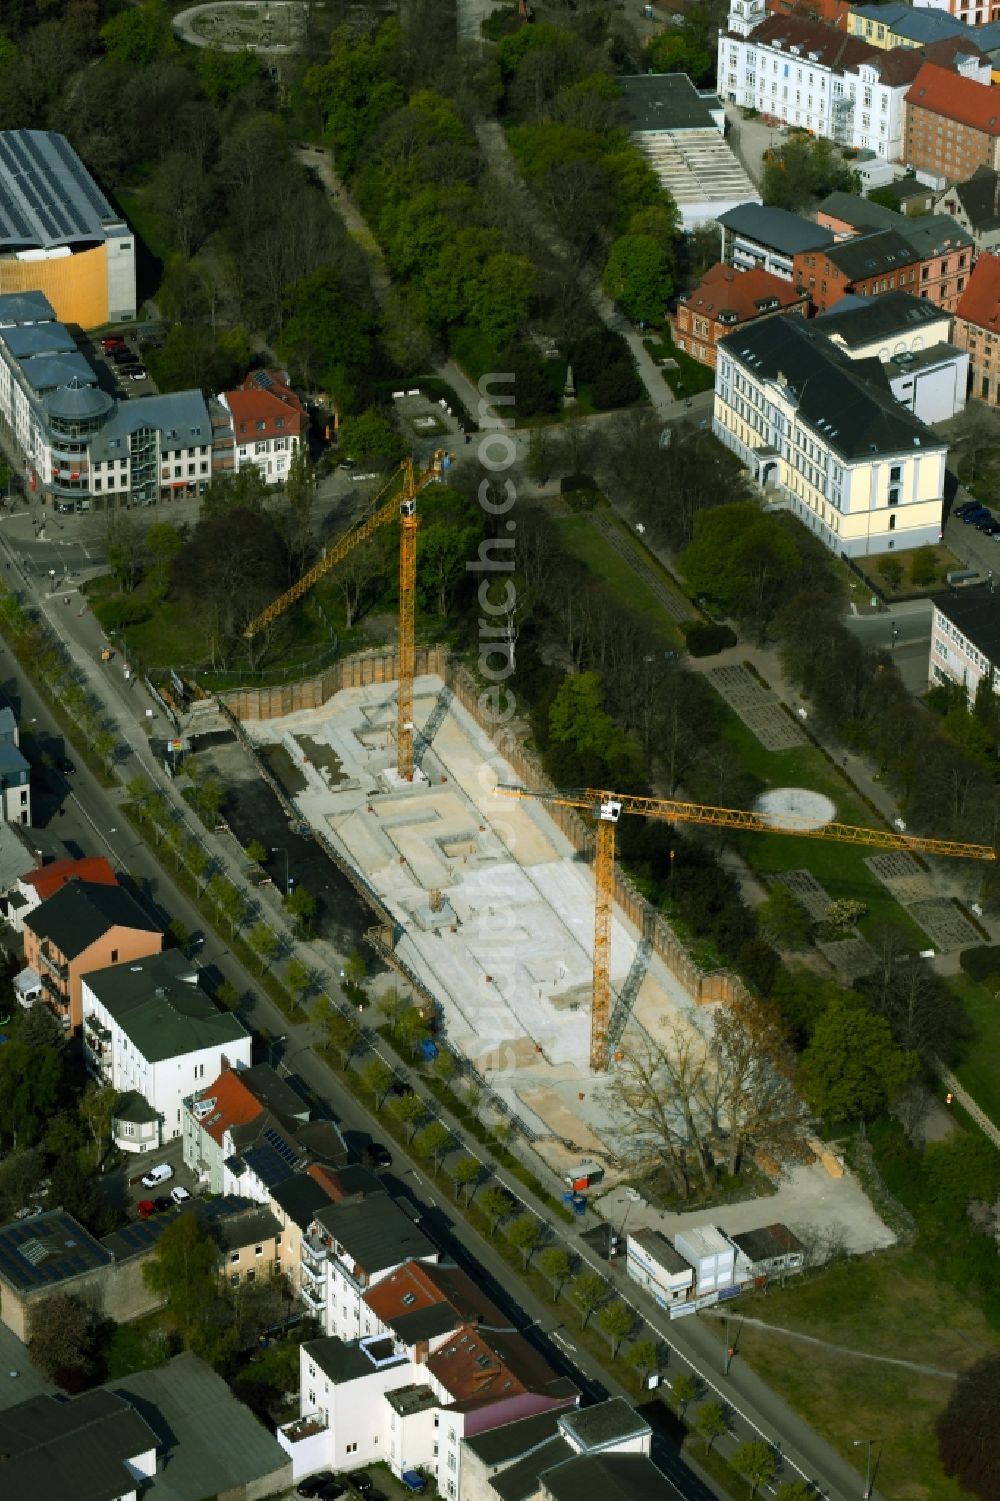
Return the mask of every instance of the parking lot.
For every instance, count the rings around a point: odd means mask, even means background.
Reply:
[[[183,1163],[181,1137],[158,1149],[142,1154],[130,1154],[126,1162],[107,1178],[105,1192],[116,1208],[126,1211],[130,1218],[138,1218],[138,1202],[161,1199],[168,1200],[172,1189],[182,1187],[195,1196],[198,1190],[198,1183],[194,1175]],[[172,1170],[172,1177],[150,1190],[142,1184],[142,1177],[161,1164],[167,1164]]]
[[[103,386],[119,400],[126,400],[136,396],[156,394],[156,388],[149,376],[135,332],[120,332],[93,339],[85,352],[99,375]]]

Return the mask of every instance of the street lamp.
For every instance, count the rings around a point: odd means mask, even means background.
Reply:
[[[854,1447],[866,1446],[866,1475],[865,1488],[863,1494],[863,1501],[869,1501],[872,1495],[874,1476],[874,1472],[872,1464],[872,1447],[877,1443],[881,1447],[881,1438],[875,1438],[859,1439],[852,1441]],[[876,1458],[876,1468],[878,1462]]]
[[[286,847],[271,847],[271,853],[281,853],[284,857],[285,881],[285,891],[286,897],[290,892],[290,888],[288,852]]]

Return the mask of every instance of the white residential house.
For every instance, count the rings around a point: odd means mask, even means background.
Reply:
[[[83,1035],[85,1058],[91,1071],[125,1098],[123,1113],[111,1125],[117,1147],[125,1151],[142,1152],[156,1149],[182,1134],[184,1101],[202,1081],[216,1077],[224,1059],[249,1065],[252,1039],[235,1016],[219,1009],[199,985],[197,971],[174,949],[86,974],[82,981]],[[148,1108],[144,1113],[133,1096],[142,1099]]]
[[[717,72],[720,95],[740,106],[757,110],[767,121],[801,128],[855,150],[870,151],[886,162],[901,161],[904,154],[906,95],[924,61],[928,59],[987,86],[991,80],[990,61],[976,47],[958,37],[938,39],[920,50],[910,47],[881,48],[862,38],[802,16],[768,15],[761,0],[733,0],[726,30],[719,34]]]
[[[713,421],[714,434],[740,458],[771,502],[789,509],[833,551],[853,557],[937,543],[941,531],[947,443],[895,400],[883,375],[876,379],[827,339],[820,326],[824,320],[780,317],[748,324],[719,343]]]
[[[440,1253],[398,1202],[382,1192],[369,1197],[332,1203],[318,1210],[301,1242],[301,1296],[309,1312],[320,1321],[325,1333],[349,1342],[375,1333],[378,1327],[377,1317],[364,1299],[369,1290],[408,1261],[438,1262]]]
[[[974,704],[979,685],[984,678],[992,683],[994,693],[1000,694],[1000,598],[985,584],[934,597],[929,668],[929,686],[934,687],[950,681],[966,689],[970,709]]]
[[[19,731],[16,718],[11,708],[3,707],[0,711],[0,814],[5,822],[27,825],[31,822],[30,765],[19,748]]]
[[[216,467],[222,473],[229,467],[235,473],[254,464],[268,483],[281,484],[287,476],[294,453],[308,430],[308,414],[299,399],[287,384],[287,377],[280,372],[260,370],[251,373],[240,388],[218,394],[217,402],[228,419],[228,428],[217,428],[214,444]]]

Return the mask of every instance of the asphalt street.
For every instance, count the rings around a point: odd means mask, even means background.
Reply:
[[[844,616],[844,624],[867,648],[891,652],[896,667],[908,691],[917,696],[928,688],[928,672],[933,606],[928,598],[899,603],[873,615]]]

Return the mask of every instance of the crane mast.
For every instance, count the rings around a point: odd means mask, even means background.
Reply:
[[[806,820],[790,816],[777,825],[756,812],[590,789],[550,791],[500,784],[495,789],[500,795],[573,807],[591,813],[596,822],[595,849],[595,926],[592,993],[590,1067],[597,1073],[607,1068],[607,1043],[611,1000],[610,949],[614,885],[615,829],[622,813],[761,833],[782,834],[943,857],[996,861],[998,852],[990,846],[914,836],[833,822],[811,828]]]

